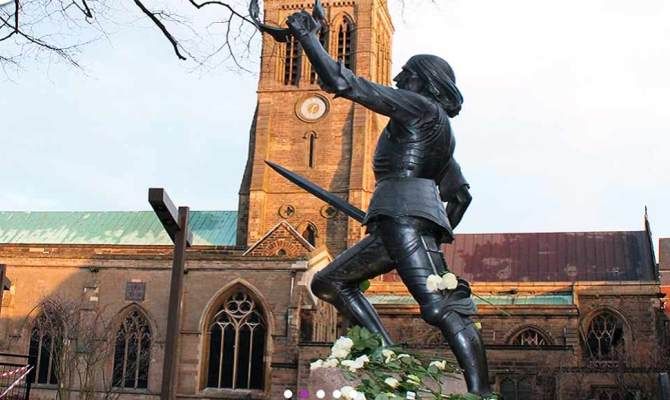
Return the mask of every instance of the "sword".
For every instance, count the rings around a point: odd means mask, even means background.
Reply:
[[[266,160],[265,163],[282,176],[294,184],[349,216],[358,222],[362,222],[366,214],[365,212],[333,194],[311,182],[307,179],[275,163]]]

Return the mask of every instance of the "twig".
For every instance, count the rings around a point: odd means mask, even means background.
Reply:
[[[180,60],[186,60],[187,58],[182,55],[179,48],[179,44],[173,36],[167,29],[163,23],[157,18],[155,14],[148,10],[140,0],[134,0],[134,2],[140,9],[143,13],[149,17],[152,21],[162,32],[165,37],[166,37],[173,47],[175,53]]]
[[[230,12],[232,14],[253,25],[256,26],[255,22],[249,19],[245,16],[236,11],[233,7],[226,3],[219,1],[214,0],[206,1],[202,3],[198,3],[194,0],[189,0],[190,3],[195,7],[199,9],[209,5],[218,5],[227,8]]]
[[[15,13],[14,17],[15,23],[14,29],[15,33],[17,33],[19,28],[19,14],[20,4],[20,0],[14,0],[15,8]]]

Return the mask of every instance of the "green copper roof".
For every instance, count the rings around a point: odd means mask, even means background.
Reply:
[[[123,212],[0,212],[0,243],[25,244],[97,244],[120,245],[166,245],[173,244],[153,211]],[[235,245],[237,215],[237,211],[191,211],[189,225],[193,233],[194,245],[207,245],[226,246]]]
[[[530,295],[489,295],[481,296],[484,300],[475,296],[473,298],[476,304],[481,305],[489,304],[500,305],[572,305],[572,293],[554,293],[552,294]],[[373,304],[413,305],[417,304],[415,300],[410,296],[406,295],[372,295],[368,297]]]

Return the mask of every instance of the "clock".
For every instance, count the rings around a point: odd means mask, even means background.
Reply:
[[[306,122],[314,122],[324,117],[328,110],[328,101],[324,97],[317,95],[311,95],[300,100],[296,105],[296,115],[302,120]]]

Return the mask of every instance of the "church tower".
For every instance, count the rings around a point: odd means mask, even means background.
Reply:
[[[364,210],[367,206],[374,188],[371,159],[377,139],[386,122],[385,118],[345,99],[337,98],[322,91],[306,57],[295,40],[278,44],[267,35],[263,40],[257,107],[250,134],[249,154],[239,194],[238,245],[250,246],[258,241],[280,222],[284,221],[315,247],[326,245],[331,254],[337,254],[361,238],[365,232],[360,224],[289,182],[265,165],[264,160],[273,161],[297,173]],[[333,57],[341,60],[358,75],[383,84],[390,84],[390,53],[393,28],[385,0],[324,0],[323,4],[329,24],[328,29],[321,33],[321,41]],[[304,9],[311,13],[312,2],[292,0],[265,0],[265,22],[285,26],[288,15]],[[279,255],[285,254],[283,249],[277,249]]]

